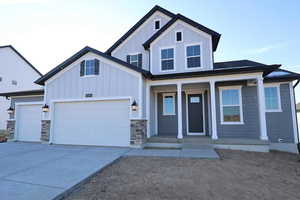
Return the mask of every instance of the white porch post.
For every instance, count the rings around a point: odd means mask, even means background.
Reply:
[[[268,140],[266,124],[265,106],[265,99],[264,90],[263,79],[264,78],[261,77],[257,78],[257,88],[259,111],[260,129],[260,136],[261,140]]]
[[[150,138],[150,130],[151,132],[150,125],[150,87],[151,87],[148,83],[146,86],[146,111],[147,127],[147,138]]]
[[[184,138],[183,137],[182,130],[182,85],[181,83],[177,83],[177,108],[178,124],[178,134],[177,138],[180,139]]]
[[[212,132],[212,139],[216,140],[217,139],[218,139],[217,131],[217,127],[216,110],[216,101],[215,97],[216,99],[215,90],[215,81],[210,81],[210,94],[211,110],[211,116]]]

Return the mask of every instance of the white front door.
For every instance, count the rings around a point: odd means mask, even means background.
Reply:
[[[42,109],[42,104],[20,104],[16,105],[16,134],[15,138],[19,141],[23,141],[36,142],[40,141],[41,135],[41,129]]]
[[[129,146],[130,142],[130,132],[129,109],[129,100],[103,100],[101,101],[87,101],[63,102],[55,103],[54,113],[53,122],[54,120],[53,129],[53,142],[57,144],[95,145],[104,146]]]

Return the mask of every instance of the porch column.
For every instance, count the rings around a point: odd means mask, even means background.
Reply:
[[[265,99],[264,90],[263,79],[264,78],[260,77],[258,78],[257,79],[257,85],[258,103],[259,112],[260,130],[260,139],[263,140],[268,140],[266,124],[265,106]]]
[[[180,139],[184,138],[183,137],[182,130],[182,85],[181,83],[177,83],[177,108],[178,124],[178,134],[177,138]]]
[[[146,83],[146,111],[147,127],[147,138],[150,138],[150,130],[151,132],[150,125],[150,87],[151,87],[150,85]]]
[[[210,81],[210,93],[211,109],[211,116],[212,132],[212,139],[214,140],[218,139],[217,131],[217,127],[216,110],[216,101],[215,97],[216,99],[215,90],[215,81]]]

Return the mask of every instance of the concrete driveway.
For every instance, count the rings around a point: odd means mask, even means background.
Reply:
[[[72,146],[53,145],[26,143],[19,143],[10,142],[0,144],[0,189],[1,199],[10,200],[27,200],[29,199],[48,200],[61,197],[62,194],[68,191],[79,183],[111,163],[126,153],[130,149],[122,148],[106,148],[94,147]]]

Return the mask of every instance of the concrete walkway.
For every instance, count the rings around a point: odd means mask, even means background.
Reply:
[[[130,149],[124,148],[101,148],[93,147],[71,146],[52,145],[25,143],[17,143],[12,142],[8,143],[0,143],[0,199],[11,200],[29,200],[27,199],[48,200],[55,199],[67,191],[116,160]]]

